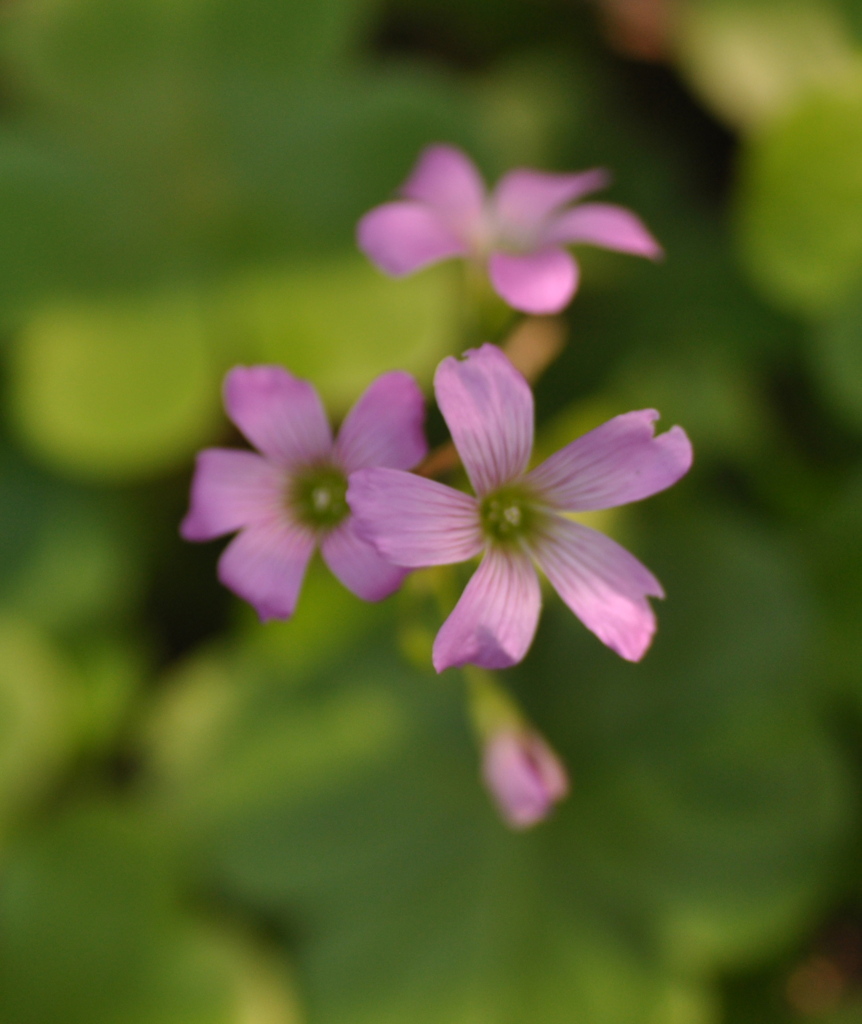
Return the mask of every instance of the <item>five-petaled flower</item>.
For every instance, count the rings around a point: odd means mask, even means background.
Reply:
[[[450,356],[441,363],[434,378],[437,401],[477,496],[471,496],[436,481],[390,468],[367,468],[352,474],[347,496],[359,532],[393,563],[412,568],[461,562],[482,554],[481,563],[435,639],[432,658],[437,671],[470,663],[489,668],[505,668],[523,659],[535,635],[542,598],[534,562],[539,565],[563,600],[590,630],[621,656],[634,662],[644,655],[656,627],[647,596],[663,597],[660,583],[637,559],[608,537],[570,519],[561,513],[605,509],[642,499],[673,485],[690,467],[693,453],[688,437],[679,426],[655,437],[655,410],[641,410],[618,416],[573,442],[527,473],[534,432],[533,395],[526,381],[498,348],[488,344],[466,353],[463,362]]]
[[[363,467],[384,466],[406,471],[416,465],[428,452],[424,432],[425,399],[413,378],[400,370],[385,374],[370,385],[348,414],[335,441],[317,391],[307,382],[296,378],[278,366],[234,367],[225,379],[224,398],[228,415],[260,453],[236,449],[211,448],[199,454],[191,491],[191,507],[180,528],[184,539],[203,542],[239,530],[220,558],[218,571],[221,582],[254,606],[262,620],[292,616],[309,560],[318,544],[329,569],[349,589],[365,600],[380,600],[398,588],[408,570],[391,565],[370,544],[358,536],[345,498],[350,474]]]
[[[570,175],[517,169],[506,174],[489,196],[474,164],[463,152],[446,144],[426,147],[401,192],[403,198],[374,208],[358,222],[357,237],[359,246],[382,271],[398,277],[457,255],[484,266],[495,290],[512,308],[532,314],[552,314],[564,309],[576,291],[579,276],[578,265],[564,246],[583,243],[655,259],[662,255],[662,249],[635,213],[614,204],[593,202],[574,206],[569,205],[610,182],[605,170],[596,169]]]

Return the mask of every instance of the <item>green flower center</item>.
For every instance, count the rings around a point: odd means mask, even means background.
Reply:
[[[287,499],[291,509],[301,522],[318,530],[329,530],[341,523],[349,514],[350,510],[346,500],[346,494],[348,483],[345,474],[335,467],[325,466],[307,470],[292,479],[288,492]]]
[[[480,516],[483,529],[489,539],[499,542],[515,542],[533,531],[537,520],[537,509],[534,501],[529,494],[519,488],[504,488],[485,497],[480,504]]]

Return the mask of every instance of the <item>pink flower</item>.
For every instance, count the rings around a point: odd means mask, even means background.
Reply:
[[[536,631],[541,601],[535,562],[540,566],[562,599],[589,629],[622,657],[637,662],[649,646],[656,624],[647,596],[664,597],[660,583],[639,561],[608,537],[565,517],[562,512],[604,509],[643,499],[672,485],[691,467],[692,449],[686,433],[678,426],[659,436],[654,435],[655,410],[642,410],[618,416],[568,445],[528,473],[533,438],[533,395],[527,383],[498,348],[488,345],[467,352],[464,362],[450,357],[441,362],[435,377],[436,397],[477,498],[431,480],[388,468],[366,468],[352,475],[347,496],[359,530],[393,564],[410,567],[457,563],[482,554],[480,565],[434,641],[433,662],[437,671],[470,663],[489,668],[509,667],[524,658]]]
[[[405,471],[418,463],[428,452],[423,430],[424,400],[419,387],[408,374],[398,371],[385,374],[372,383],[348,414],[335,441],[316,389],[276,365],[232,368],[225,379],[224,400],[228,415],[261,454],[245,450],[214,448],[200,452],[192,485],[190,509],[181,526],[181,535],[189,541],[205,541],[239,530],[220,558],[217,572],[222,583],[254,606],[263,621],[292,616],[309,560],[318,545],[330,570],[350,590],[365,600],[378,601],[397,589],[407,572],[391,564],[358,535],[345,498],[349,475],[362,467],[385,466]]]
[[[547,817],[553,806],[567,795],[569,786],[565,770],[557,757],[540,735],[527,729],[505,728],[491,736],[484,748],[482,771],[484,781],[495,800],[504,819],[512,828],[521,829],[529,828]]]
[[[401,192],[403,199],[375,207],[360,220],[357,230],[358,245],[378,267],[391,276],[402,276],[439,261],[460,255],[485,266],[494,289],[512,308],[533,314],[556,314],[568,304],[578,287],[579,267],[564,245],[589,244],[655,259],[663,254],[660,246],[635,214],[617,205],[593,202],[574,207],[569,204],[610,183],[607,173],[597,169],[574,174],[555,174],[519,168],[504,176],[490,196],[474,164],[462,151],[448,145],[426,147]]]

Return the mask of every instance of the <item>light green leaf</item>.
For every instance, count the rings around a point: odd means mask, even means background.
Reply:
[[[456,281],[450,267],[433,268],[404,280],[393,280],[383,275],[359,253],[299,263],[271,273],[262,272],[237,283],[226,303],[225,317],[245,343],[251,360],[284,364],[293,373],[313,381],[327,401],[343,412],[378,374],[395,368],[406,369],[427,384],[439,359],[457,346]]]
[[[149,476],[180,464],[206,439],[217,421],[219,379],[200,308],[195,299],[182,293],[48,308],[31,319],[17,342],[13,365],[15,419],[25,441],[48,463],[70,474],[99,479],[126,480]]]
[[[774,302],[791,309],[819,316],[847,297],[862,279],[862,74],[848,88],[810,92],[784,116],[775,121],[748,142],[742,160],[738,199],[738,232],[742,254],[751,277]]]
[[[682,71],[711,108],[735,128],[754,132],[790,109],[799,96],[812,87],[832,88],[862,71],[862,54],[856,49],[851,31],[837,4],[824,0],[689,0],[680,7],[675,27],[676,49]]]

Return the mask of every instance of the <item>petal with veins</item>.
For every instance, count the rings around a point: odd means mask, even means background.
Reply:
[[[654,410],[640,410],[618,416],[579,438],[551,456],[528,474],[527,479],[548,503],[565,510],[586,511],[611,508],[646,498],[669,487],[680,479],[691,467],[693,456],[691,444],[684,430],[677,426],[656,437],[654,433],[654,423],[660,415]]]
[[[647,596],[664,597],[659,581],[636,558],[611,539],[578,523],[554,515],[543,537],[532,546],[533,555],[562,599],[582,622],[611,649],[627,660],[638,662],[648,648],[656,628],[655,616],[647,600]]]
[[[372,546],[357,535],[352,516],[325,536],[321,544],[321,553],[329,569],[345,587],[365,601],[380,601],[399,588],[409,570],[393,565],[382,557]]]
[[[541,605],[539,581],[529,557],[517,549],[504,550],[492,547],[488,549],[452,612],[441,627],[434,642],[432,661],[437,672],[471,663],[489,669],[501,669],[515,664],[524,658],[535,634]]]
[[[232,369],[225,378],[224,391],[225,406],[231,419],[253,445],[274,462],[284,467],[290,467],[323,461],[330,457],[332,448],[332,434],[327,417],[317,392],[311,384],[295,377],[279,366],[259,365],[250,367],[239,366]]]
[[[478,349],[468,350],[462,359],[449,357],[442,361],[435,374],[435,390],[439,406],[471,482],[479,497],[517,478],[526,470],[532,449],[534,408],[532,391],[524,378],[497,347],[487,344]]]
[[[315,537],[312,531],[282,518],[252,525],[241,531],[225,549],[218,564],[218,574],[221,582],[255,608],[262,621],[289,618],[293,613],[307,567],[315,546]]]
[[[358,535],[369,542],[387,559],[396,565],[416,567],[457,563],[473,557],[481,551],[484,542],[476,499],[440,483],[403,471],[378,467],[359,470],[350,475],[347,499],[353,513]]]
[[[424,433],[425,399],[418,385],[410,375],[402,371],[393,371],[379,377],[369,386],[350,411],[342,424],[335,446],[335,453],[347,473],[367,466],[384,466],[404,470],[411,469],[427,455],[427,444]]]
[[[180,527],[180,535],[188,541],[206,541],[249,525],[255,522],[276,516],[281,509],[286,481],[284,473],[256,453],[241,450],[212,448],[199,452],[191,488],[190,508]]]

